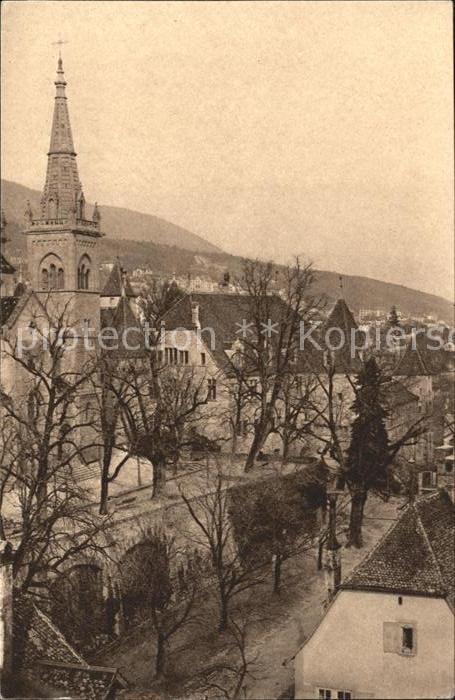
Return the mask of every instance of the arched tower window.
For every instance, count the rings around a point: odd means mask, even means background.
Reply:
[[[47,268],[43,268],[41,271],[41,286],[42,290],[47,290],[49,285],[49,277]]]
[[[40,272],[41,290],[47,290],[64,289],[64,281],[65,277],[63,264],[61,259],[56,255],[52,253],[44,257],[40,264]]]
[[[51,263],[49,269],[49,289],[53,290],[54,289],[56,288],[57,274],[57,269],[55,265],[56,264]]]
[[[79,262],[77,276],[79,289],[90,289],[91,278],[91,260],[87,255],[83,255]]]

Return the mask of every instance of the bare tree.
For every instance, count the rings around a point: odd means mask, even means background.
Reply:
[[[311,548],[319,528],[317,513],[318,509],[324,506],[326,497],[326,474],[319,469],[313,469],[310,474],[309,468],[282,476],[274,476],[260,482],[233,488],[230,493],[230,515],[234,525],[235,535],[243,561],[250,567],[271,567],[272,575],[272,589],[274,594],[279,593],[281,584],[283,563],[297,552]]]
[[[283,395],[283,389],[287,378],[298,371],[300,324],[310,317],[313,309],[320,303],[310,294],[314,276],[311,265],[302,266],[297,258],[295,265],[279,271],[272,263],[263,263],[259,261],[245,261],[243,271],[245,326],[243,336],[230,360],[230,369],[243,392],[251,401],[254,407],[253,428],[253,438],[244,469],[248,470],[253,467],[257,456],[271,432],[276,429],[276,412]],[[278,296],[278,284],[281,288]]]
[[[191,444],[192,429],[201,420],[201,410],[207,403],[207,390],[204,378],[197,375],[193,369],[185,367],[179,368],[162,365],[152,356],[151,366],[132,363],[124,370],[121,379],[117,382],[111,380],[111,390],[119,411],[119,415],[124,431],[127,454],[147,459],[153,466],[153,497],[163,493],[166,481],[166,472],[169,464],[178,461],[181,451]]]
[[[13,570],[17,588],[37,594],[48,587],[48,575],[59,573],[66,562],[79,553],[105,552],[103,533],[108,523],[99,520],[88,504],[88,496],[79,482],[79,471],[92,456],[86,454],[93,425],[89,376],[95,368],[87,361],[83,372],[74,370],[70,349],[74,339],[68,328],[66,306],[60,313],[46,304],[31,322],[34,338],[33,346],[26,353],[16,340],[5,347],[5,359],[9,362],[16,380],[14,393],[2,393],[1,408],[3,416],[0,502],[5,536],[12,537],[15,544]]]
[[[175,540],[158,529],[146,531],[142,541],[131,550],[129,556],[122,560],[121,575],[124,604],[127,610],[133,606],[140,606],[141,611],[147,615],[155,633],[156,642],[155,667],[156,678],[161,676],[165,673],[166,649],[172,636],[188,622],[193,604],[196,590],[195,580],[188,557],[176,549]]]
[[[233,526],[229,511],[229,502],[226,482],[219,467],[215,473],[210,474],[198,493],[190,495],[181,491],[181,495],[195,526],[195,533],[187,531],[186,537],[210,553],[209,554],[217,591],[219,607],[219,623],[218,628],[221,633],[227,626],[230,605],[234,597],[258,584],[264,575],[258,571],[253,571],[244,565],[240,550],[234,537]]]
[[[229,700],[236,700],[247,697],[246,683],[248,679],[257,680],[257,675],[253,672],[259,658],[258,654],[251,655],[248,651],[248,633],[252,623],[248,619],[236,620],[230,615],[227,629],[230,639],[229,643],[224,647],[224,653],[228,658],[224,661],[210,665],[200,674],[201,680],[199,691],[219,697],[223,697]]]

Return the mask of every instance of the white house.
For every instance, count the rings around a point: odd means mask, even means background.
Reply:
[[[455,583],[454,518],[453,505],[447,493],[442,490],[420,499],[407,507],[398,520],[341,586],[322,620],[295,656],[295,699],[320,698],[326,700],[350,700],[354,698],[453,698],[455,686],[455,648],[454,605]]]

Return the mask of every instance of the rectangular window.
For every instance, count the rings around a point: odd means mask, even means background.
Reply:
[[[339,700],[351,700],[352,696],[351,691],[322,688],[319,688],[318,691],[320,700],[330,700],[334,699]]]
[[[188,365],[189,361],[189,352],[185,350],[180,350],[179,353],[179,364],[184,365]]]
[[[430,471],[423,471],[422,474],[422,488],[426,489],[427,488],[432,488],[434,485],[434,472]]]
[[[414,630],[412,626],[408,625],[401,626],[401,652],[404,654],[415,654],[414,637]]]
[[[206,355],[205,353],[201,353],[201,365],[205,366],[206,362]]]
[[[390,653],[394,653],[402,655],[412,655],[416,654],[416,627],[414,623],[388,622],[383,622],[383,638],[384,652]]]
[[[216,400],[216,379],[207,379],[208,387],[208,401],[212,401]]]

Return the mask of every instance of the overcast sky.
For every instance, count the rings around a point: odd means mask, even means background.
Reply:
[[[140,2],[28,2],[3,2],[2,81],[2,177],[39,189],[43,187],[53,105],[57,47],[52,45],[60,36],[69,42],[62,49],[73,132],[86,199],[156,214],[189,229],[230,252],[285,260],[296,253],[308,256],[321,268],[370,276],[453,297],[453,177],[451,9],[450,2]]]

